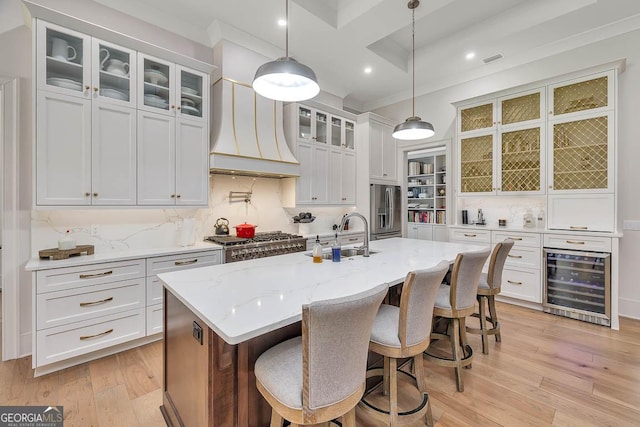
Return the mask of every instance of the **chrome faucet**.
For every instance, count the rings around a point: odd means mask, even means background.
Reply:
[[[364,225],[364,239],[363,246],[357,249],[363,249],[363,257],[369,257],[369,228],[367,219],[361,214],[356,212],[353,212],[343,216],[341,223],[339,227],[339,232],[342,233],[345,225],[350,218],[355,216],[359,218],[363,221]]]

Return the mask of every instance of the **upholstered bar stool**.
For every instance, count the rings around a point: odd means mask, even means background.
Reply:
[[[413,422],[424,417],[428,425],[433,426],[430,403],[427,395],[422,352],[429,346],[434,304],[439,287],[449,267],[448,262],[442,262],[433,268],[409,272],[404,281],[399,307],[385,304],[381,305],[374,323],[369,346],[370,350],[383,356],[383,367],[367,371],[367,377],[382,375],[383,380],[381,392],[389,397],[389,410],[384,410],[371,405],[367,399],[376,389],[363,398],[360,407],[376,418],[384,421],[391,426]],[[397,381],[398,360],[402,358],[412,358],[413,367],[417,386],[422,395],[422,402],[417,408],[399,413],[398,406],[398,385]]]
[[[497,342],[501,342],[500,327],[497,316],[495,304],[495,295],[500,294],[502,279],[502,274],[506,260],[510,251],[514,244],[514,240],[506,239],[495,246],[490,258],[488,273],[482,273],[478,285],[477,298],[479,309],[477,313],[473,313],[471,316],[479,318],[480,328],[466,327],[466,331],[473,334],[478,334],[482,335],[482,348],[484,354],[488,354],[488,335],[494,335]],[[485,300],[489,312],[489,316],[486,315],[485,308]],[[488,330],[485,322],[490,322],[492,327]]]
[[[282,426],[284,418],[294,425],[307,425],[327,423],[339,417],[343,417],[343,426],[355,427],[355,408],[364,393],[369,340],[372,326],[379,307],[387,292],[388,286],[384,284],[367,291],[348,297],[311,303],[302,307],[302,336],[288,340],[269,349],[258,358],[255,365],[256,387],[272,408],[271,427]]]
[[[462,375],[462,368],[471,364],[473,355],[471,347],[467,345],[465,331],[465,318],[474,312],[478,285],[483,266],[491,251],[488,247],[486,250],[458,254],[453,265],[450,284],[441,284],[436,299],[433,315],[450,319],[447,333],[443,334],[432,332],[431,340],[449,339],[451,343],[451,358],[439,356],[428,349],[424,352],[424,357],[437,365],[455,367],[457,391],[464,391],[464,387]]]

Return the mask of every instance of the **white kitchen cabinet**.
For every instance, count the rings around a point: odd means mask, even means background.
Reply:
[[[498,243],[508,239],[512,239],[514,244],[508,255],[504,265],[501,288],[501,295],[522,300],[538,303],[542,303],[541,260],[541,235],[538,233],[529,233],[513,231],[492,231],[492,242],[494,246]]]
[[[397,141],[392,137],[393,125],[383,117],[370,113],[366,113],[358,116],[359,132],[369,149],[369,174],[370,182],[375,183],[391,183],[396,184],[398,180],[397,167]]]
[[[343,112],[345,116],[340,116],[337,111],[330,112],[331,106],[324,110],[315,107],[294,103],[285,106],[285,136],[292,152],[300,164],[300,177],[282,179],[283,194],[295,193],[295,200],[291,198],[283,201],[284,205],[293,207],[299,205],[355,205],[356,172],[355,129],[355,121],[346,116],[348,112]]]
[[[423,240],[433,240],[433,227],[431,224],[409,223],[407,227],[407,237],[409,238]]]
[[[201,122],[178,119],[161,114],[138,111],[138,142],[137,146],[138,160],[138,205],[150,205],[205,206],[208,202],[208,158],[207,154],[208,142],[205,124]]]
[[[42,90],[135,108],[136,104],[135,96],[136,88],[136,51],[40,20],[38,20],[36,42],[36,74],[38,90]]]
[[[344,150],[331,148],[329,161],[332,172],[329,178],[329,203],[334,204],[355,204],[355,196],[356,164],[355,154]]]
[[[37,106],[36,182],[37,205],[91,205],[91,100],[82,98],[43,91],[38,93]]]
[[[544,176],[545,117],[543,109],[545,104],[545,92],[543,87],[476,104],[458,108],[458,125],[459,129],[458,148],[460,155],[460,165],[458,173],[459,190],[460,194],[502,194],[544,194]]]

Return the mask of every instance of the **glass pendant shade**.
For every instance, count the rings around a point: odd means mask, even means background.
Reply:
[[[298,62],[292,58],[288,57],[283,57],[261,65],[256,72],[252,85],[254,90],[259,94],[267,98],[279,101],[291,102],[307,100],[316,96],[320,90],[316,76],[312,69],[305,65]]]
[[[422,121],[420,117],[413,116],[409,118],[404,122],[395,126],[392,136],[397,139],[404,140],[416,140],[428,138],[434,135],[435,133],[432,123]]]

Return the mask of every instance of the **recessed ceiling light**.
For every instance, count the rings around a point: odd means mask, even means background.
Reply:
[[[468,53],[467,53],[465,57],[466,57],[467,60],[470,60],[474,58],[475,56],[475,52],[470,52]]]
[[[278,23],[279,26],[283,27],[287,25],[287,21],[284,19],[279,19],[277,23]]]
[[[370,67],[365,67],[364,69],[364,73],[368,74],[372,73],[372,68]]]

